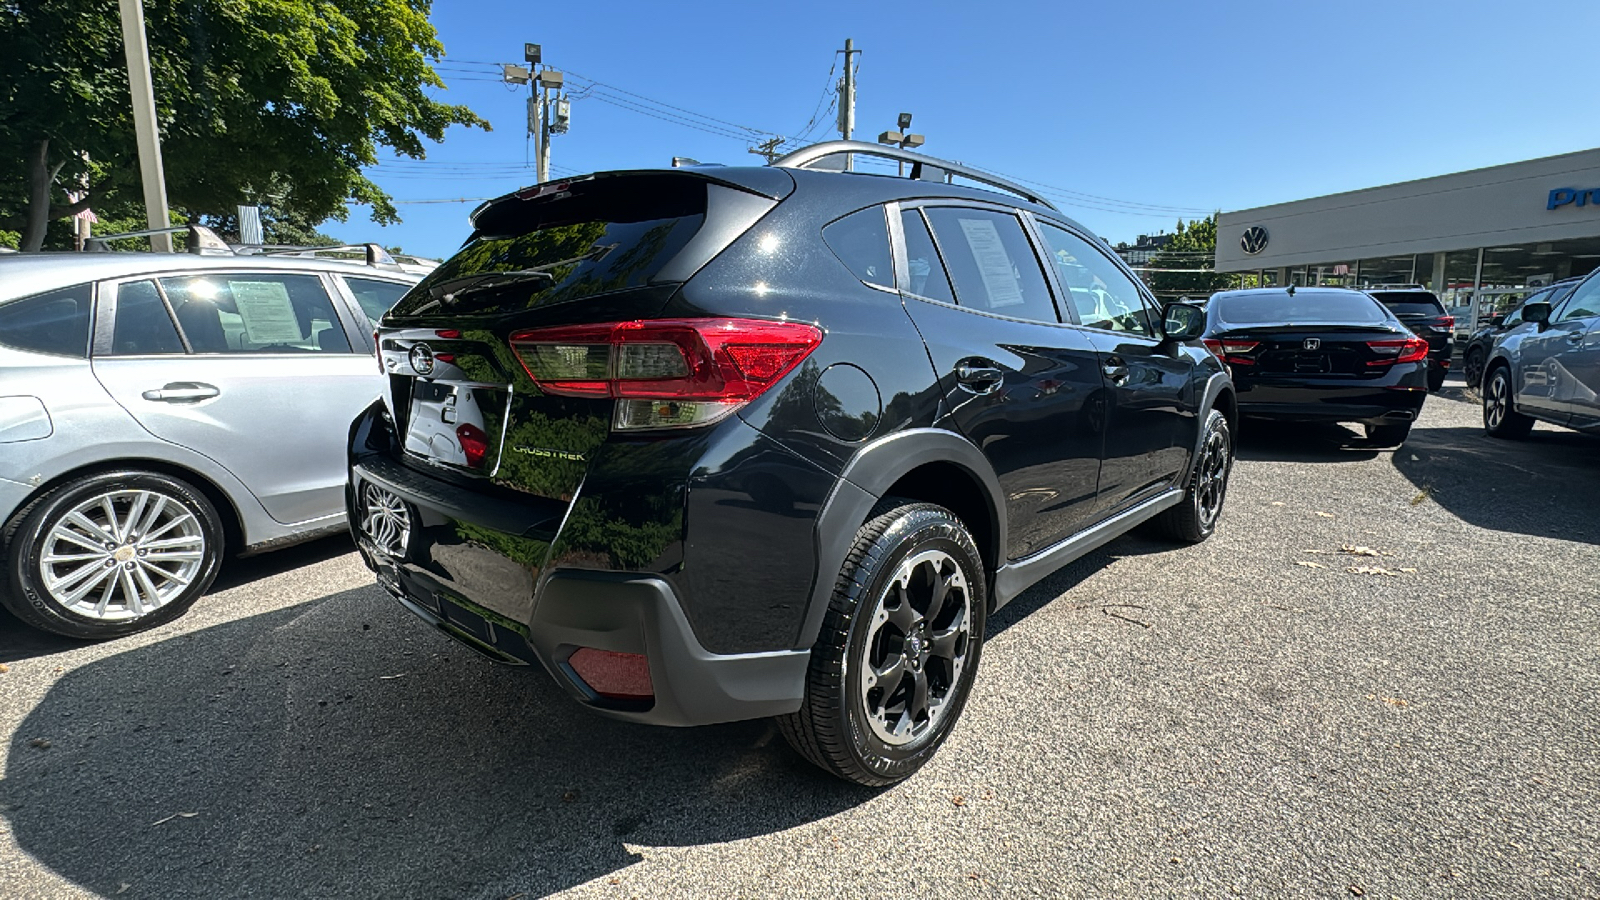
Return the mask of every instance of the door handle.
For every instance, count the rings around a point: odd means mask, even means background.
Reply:
[[[1119,355],[1113,355],[1106,358],[1103,363],[1103,370],[1105,377],[1115,385],[1120,386],[1128,380],[1129,370],[1124,360]]]
[[[1584,332],[1580,331],[1573,331],[1568,333],[1567,337],[1567,341],[1574,345],[1582,344],[1585,338]]]
[[[144,391],[141,395],[146,400],[161,402],[173,402],[178,403],[195,402],[219,396],[220,390],[212,385],[201,383],[169,383],[162,388]]]
[[[963,388],[975,394],[988,394],[999,388],[1004,378],[1004,372],[991,361],[982,359],[967,359],[957,364],[955,371],[958,383]]]

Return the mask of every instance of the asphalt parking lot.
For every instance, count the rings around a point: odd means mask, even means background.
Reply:
[[[510,897],[927,896],[1600,897],[1600,441],[1540,425],[1527,443],[1482,437],[1477,406],[1452,382],[1399,451],[1371,450],[1347,428],[1247,427],[1223,523],[1211,542],[1186,549],[1128,536],[1055,574],[996,616],[974,694],[951,741],[923,773],[882,793],[838,783],[800,762],[765,721],[677,731],[610,722],[577,709],[541,672],[493,667],[433,633],[389,601],[340,539],[228,565],[215,592],[178,623],[129,639],[85,647],[0,622],[0,893],[8,897]]]

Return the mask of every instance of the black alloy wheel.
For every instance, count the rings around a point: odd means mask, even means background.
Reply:
[[[1474,388],[1480,387],[1484,372],[1485,350],[1479,345],[1468,349],[1465,355],[1463,365],[1463,376],[1468,386]]]
[[[188,610],[210,586],[220,566],[225,535],[216,511],[204,495],[185,482],[153,472],[121,471],[80,477],[50,490],[21,509],[5,528],[6,576],[0,602],[26,624],[73,638],[96,640],[132,635],[174,620]]]
[[[1185,496],[1180,503],[1151,520],[1151,529],[1161,536],[1189,543],[1197,543],[1211,537],[1222,511],[1234,457],[1234,445],[1231,428],[1225,416],[1219,410],[1211,409],[1204,420],[1204,432]]]
[[[919,770],[945,741],[964,707],[978,665],[986,620],[987,593],[984,569],[977,548],[963,523],[950,511],[932,504],[886,498],[862,528],[840,575],[810,664],[805,701],[798,712],[777,720],[787,741],[807,760],[843,779],[872,787],[894,784]]]
[[[1486,433],[1492,437],[1512,439],[1525,437],[1531,430],[1534,424],[1534,419],[1515,410],[1510,368],[1505,363],[1494,365],[1486,377],[1483,389],[1483,420]]]

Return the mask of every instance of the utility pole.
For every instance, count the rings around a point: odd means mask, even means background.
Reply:
[[[843,140],[851,140],[854,128],[855,102],[855,85],[853,56],[860,52],[854,49],[853,39],[846,38],[844,52],[845,57],[844,74],[840,86],[838,125]],[[845,171],[853,170],[853,156],[846,153]]]
[[[152,230],[170,227],[165,186],[142,5],[141,0],[119,0],[121,21],[123,31],[138,154],[148,226]],[[150,236],[152,249],[158,252],[172,252],[171,235],[163,233]]]
[[[534,43],[524,43],[525,57],[528,67],[503,63],[503,81],[508,84],[530,84],[530,94],[527,109],[527,131],[535,142],[535,153],[537,161],[536,176],[539,183],[547,182],[550,177],[550,136],[567,132],[570,120],[570,102],[561,92],[564,82],[564,73],[542,65],[542,46]]]
[[[564,77],[561,72],[546,67],[537,75],[537,83],[542,95],[539,104],[539,128],[540,134],[537,176],[540,183],[547,182],[550,178],[551,151],[550,138],[553,133],[561,133],[566,130],[564,118],[558,118],[556,106],[568,102],[554,94],[563,87]]]
[[[756,147],[748,148],[747,152],[764,157],[769,166],[780,155],[778,148],[783,141],[783,137],[775,136],[765,141],[761,142]]]

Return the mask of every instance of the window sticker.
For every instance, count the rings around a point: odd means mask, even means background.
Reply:
[[[1025,303],[1011,262],[1007,254],[995,223],[991,220],[960,218],[959,222],[968,245],[973,254],[989,297],[989,307],[993,309],[1017,305]]]
[[[302,339],[301,329],[285,285],[279,282],[230,281],[228,282],[239,315],[243,321],[247,337],[252,344],[260,345],[295,343]]]

